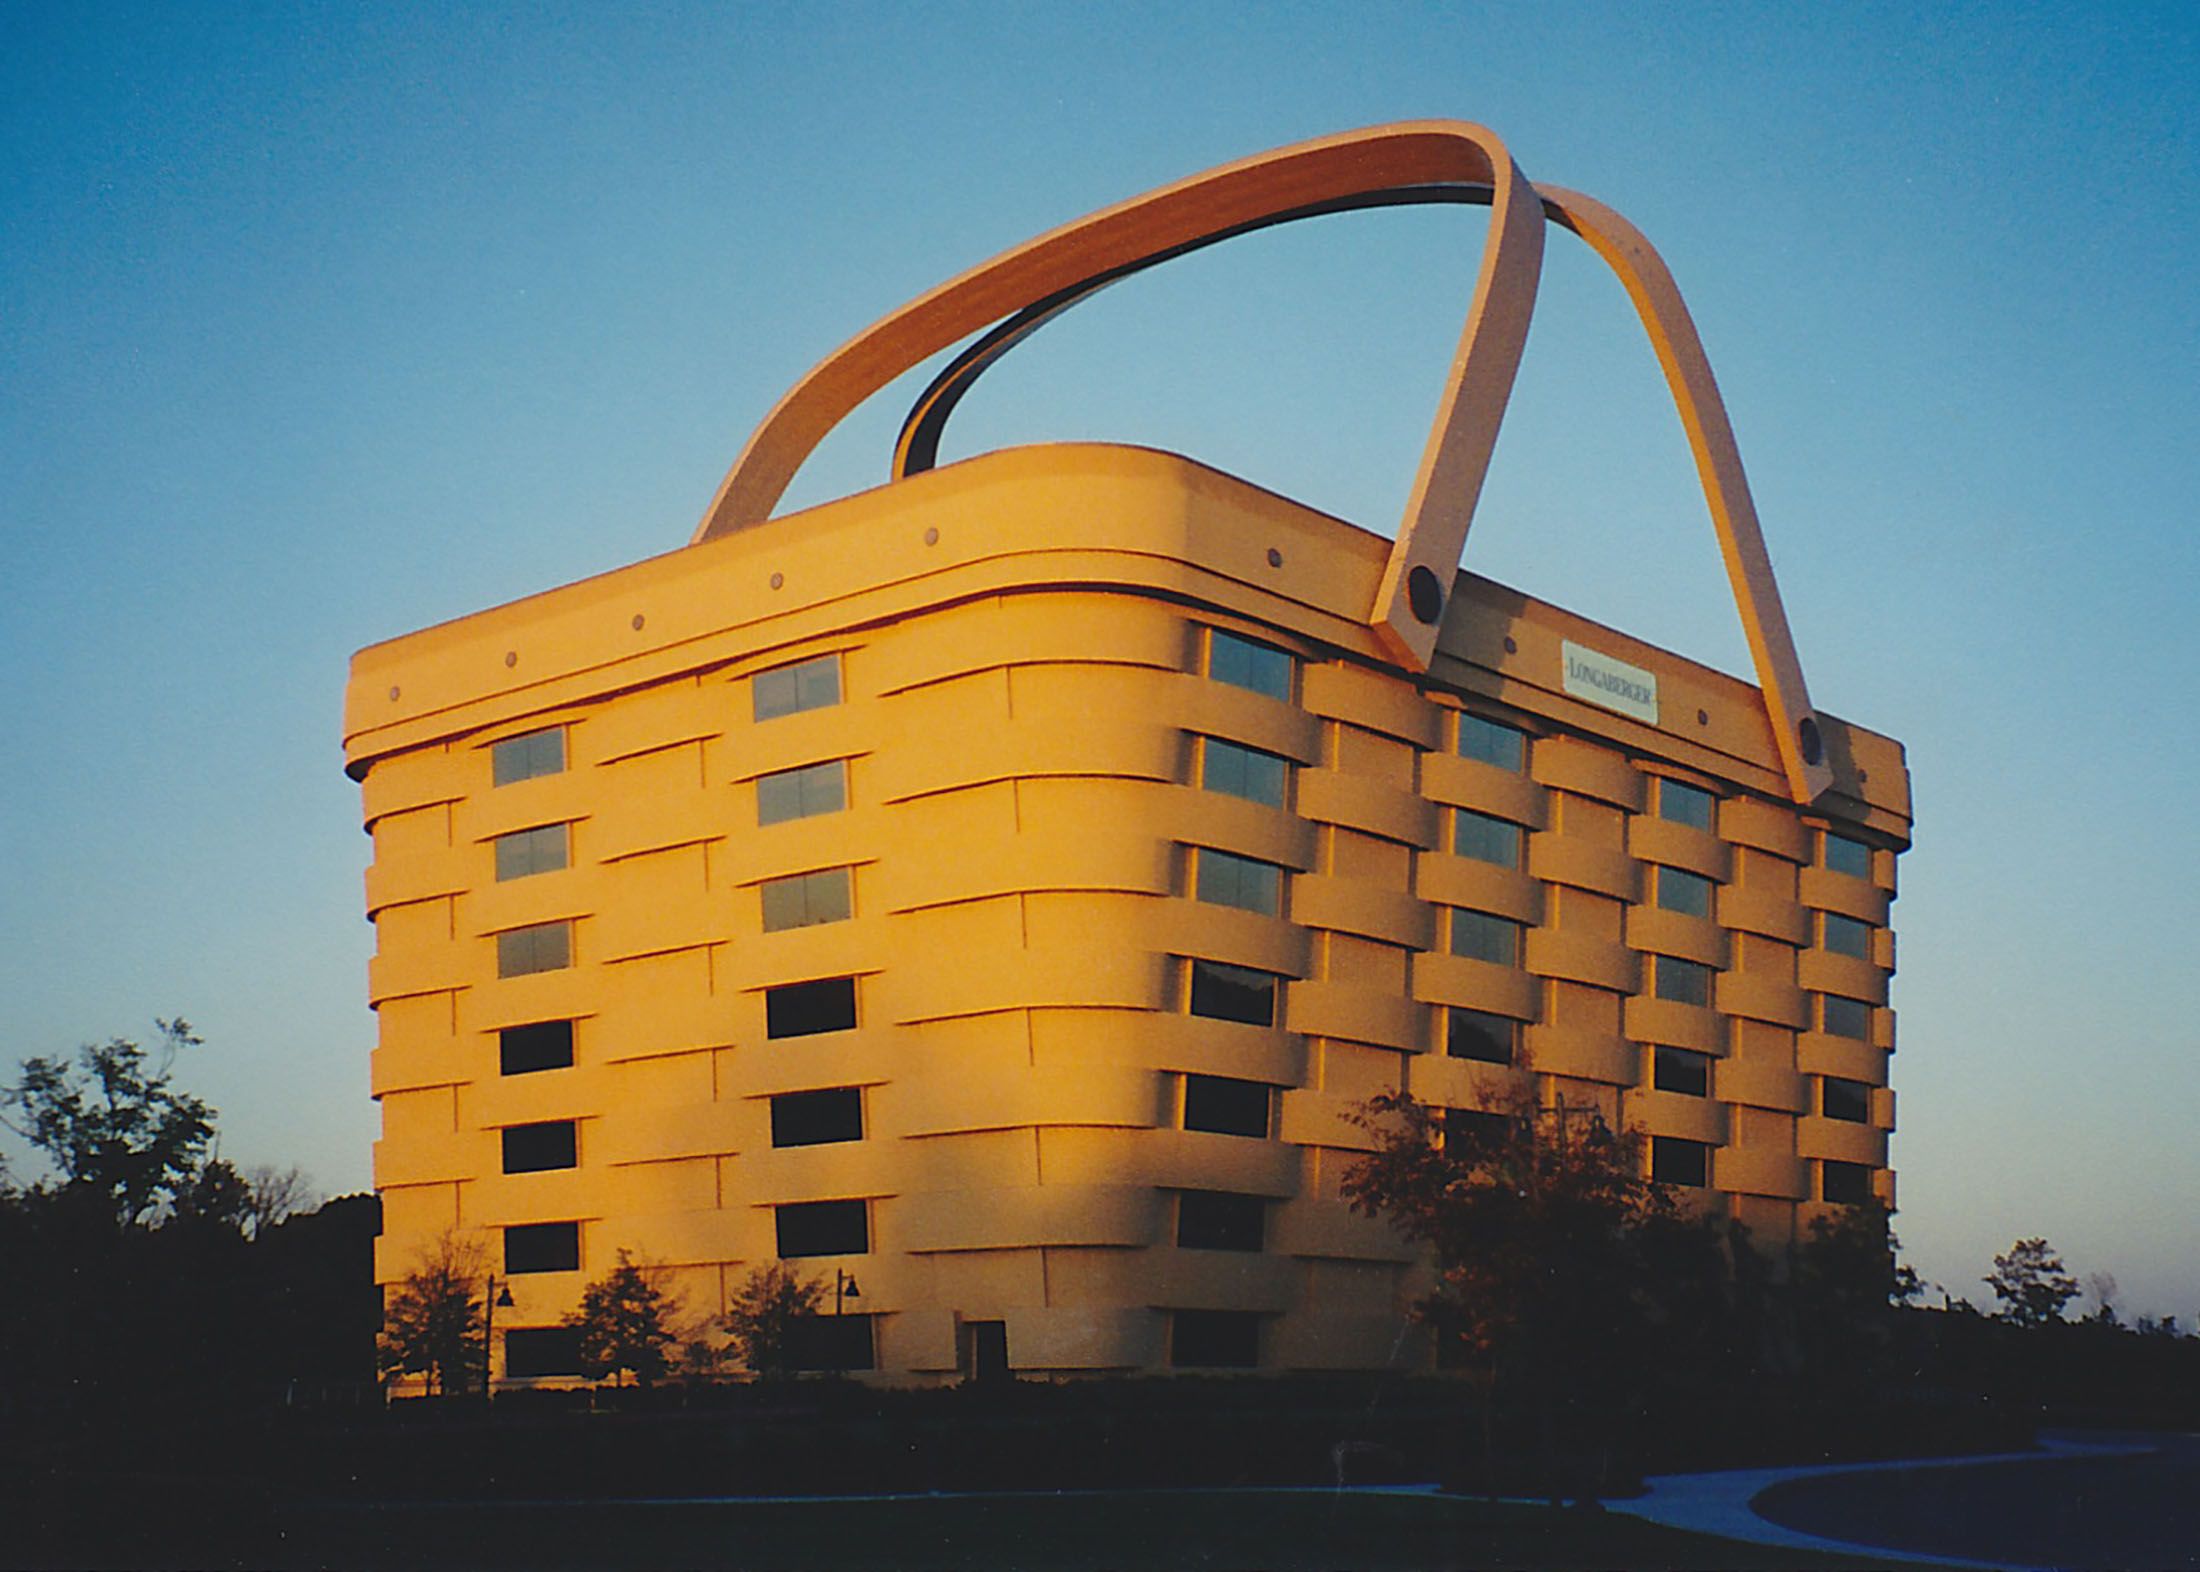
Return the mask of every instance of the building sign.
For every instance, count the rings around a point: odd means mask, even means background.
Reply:
[[[1565,693],[1653,725],[1659,718],[1655,673],[1568,641],[1562,641],[1563,683]]]

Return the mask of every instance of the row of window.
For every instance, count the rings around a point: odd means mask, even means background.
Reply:
[[[1707,1143],[1677,1137],[1655,1136],[1651,1138],[1651,1177],[1657,1181],[1679,1187],[1706,1188],[1711,1184],[1713,1146]],[[1823,1159],[1814,1162],[1818,1178],[1818,1199],[1829,1203],[1853,1205],[1868,1204],[1876,1198],[1873,1183],[1874,1168],[1869,1164]]]

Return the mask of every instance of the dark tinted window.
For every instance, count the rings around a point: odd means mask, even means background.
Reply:
[[[758,822],[761,826],[839,811],[846,807],[845,760],[835,760],[765,775],[757,780]]]
[[[555,1327],[515,1328],[504,1331],[505,1374],[513,1378],[579,1375],[583,1373],[579,1328]]]
[[[1442,1141],[1447,1149],[1470,1151],[1500,1147],[1511,1137],[1514,1121],[1511,1116],[1488,1110],[1449,1108],[1441,1110]]]
[[[1525,764],[1526,736],[1521,731],[1471,714],[1461,714],[1458,723],[1458,752],[1462,756],[1478,760],[1508,771],[1519,772]]]
[[[509,1226],[504,1229],[505,1272],[510,1275],[577,1270],[580,1263],[578,1221]]]
[[[1677,957],[1658,955],[1653,959],[1653,988],[1655,998],[1696,1006],[1709,1006],[1711,999],[1713,970],[1705,965]]]
[[[1704,1187],[1710,1183],[1710,1148],[1706,1143],[1665,1136],[1654,1136],[1652,1140],[1652,1177],[1661,1182],[1686,1187]]]
[[[1179,1197],[1177,1244],[1182,1248],[1259,1252],[1265,1247],[1265,1201],[1259,1196],[1207,1191],[1185,1191]]]
[[[1269,1132],[1271,1087],[1265,1083],[1190,1073],[1185,1079],[1184,1122],[1185,1129],[1265,1139]]]
[[[1518,868],[1521,860],[1522,834],[1520,825],[1469,809],[1457,809],[1454,814],[1454,854],[1512,869]]]
[[[500,1074],[510,1076],[570,1066],[574,1061],[574,1023],[568,1019],[509,1027],[499,1030]]]
[[[1868,1165],[1824,1159],[1821,1163],[1821,1200],[1839,1204],[1867,1204],[1876,1199],[1872,1183],[1873,1169]]]
[[[1694,786],[1670,779],[1659,779],[1656,792],[1656,809],[1658,817],[1707,832],[1712,831],[1715,799],[1712,794]]]
[[[1518,964],[1522,926],[1513,920],[1487,913],[1455,908],[1450,915],[1450,948],[1453,955],[1509,966]]]
[[[1285,800],[1289,764],[1281,757],[1215,738],[1205,738],[1201,750],[1201,784],[1204,790],[1231,795],[1266,805],[1281,807]]]
[[[563,869],[568,865],[568,825],[561,823],[518,831],[496,837],[494,843],[496,880],[503,881]]]
[[[1710,1095],[1711,1059],[1708,1055],[1659,1045],[1653,1052],[1653,1084],[1656,1089],[1700,1097]]]
[[[1859,959],[1870,959],[1872,929],[1868,924],[1831,911],[1819,913],[1821,947],[1827,951]]]
[[[565,968],[571,965],[570,923],[561,921],[507,930],[497,935],[499,977],[512,977]]]
[[[853,1029],[856,1024],[855,979],[843,977],[791,984],[769,989],[766,994],[767,1037],[773,1039],[797,1037]]]
[[[1211,633],[1208,674],[1212,679],[1286,701],[1291,698],[1294,659],[1283,651],[1218,630]]]
[[[1278,978],[1272,974],[1212,961],[1194,959],[1191,963],[1189,1011],[1194,1015],[1267,1027],[1275,1023]]]
[[[758,721],[837,704],[841,698],[838,656],[829,655],[759,673],[752,680],[753,718]]]
[[[1866,1002],[1835,995],[1821,995],[1821,1030],[1827,1034],[1862,1041],[1870,1041],[1872,1007]]]
[[[1822,835],[1823,865],[1830,870],[1860,878],[1869,878],[1871,874],[1871,849],[1866,844],[1828,832]]]
[[[797,1371],[868,1371],[876,1368],[873,1317],[867,1314],[845,1313],[800,1317],[789,1326],[785,1352],[788,1368]]]
[[[772,1145],[778,1148],[862,1140],[863,1136],[862,1096],[860,1089],[851,1087],[781,1094],[771,1098],[770,1113]]]
[[[784,1204],[775,1209],[777,1255],[785,1259],[826,1255],[861,1254],[869,1252],[867,1203],[860,1199]]]
[[[503,740],[491,746],[493,784],[499,787],[535,777],[563,772],[566,766],[565,735],[563,727],[554,727]]]
[[[762,927],[767,933],[846,920],[852,915],[852,869],[841,867],[765,881],[761,886]]]
[[[1513,1018],[1461,1007],[1452,1007],[1446,1010],[1446,1051],[1449,1056],[1500,1064],[1511,1064],[1515,1060],[1521,1023]]]
[[[552,1121],[504,1127],[501,1133],[503,1171],[508,1174],[572,1168],[577,1166],[577,1143],[576,1124],[572,1121]]]
[[[1868,1083],[1837,1077],[1826,1077],[1822,1079],[1821,1110],[1824,1117],[1848,1122],[1869,1123],[1871,1116],[1871,1088]]]
[[[1698,874],[1674,867],[1659,866],[1654,869],[1654,901],[1658,908],[1702,918],[1711,917],[1713,881]]]
[[[1256,1368],[1259,1363],[1259,1316],[1252,1312],[1201,1310],[1177,1310],[1172,1313],[1170,1363],[1176,1368]]]
[[[1266,915],[1277,915],[1281,904],[1282,870],[1278,866],[1203,847],[1197,851],[1196,898],[1200,901],[1230,906]]]

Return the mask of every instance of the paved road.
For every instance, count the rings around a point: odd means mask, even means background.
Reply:
[[[1749,1502],[1760,1517],[1800,1533],[1907,1552],[2018,1567],[2104,1572],[2110,1569],[2200,1569],[2200,1435],[2088,1436],[2084,1440],[2135,1443],[2149,1450],[2121,1455],[2067,1455],[1973,1465],[1844,1472],[1776,1482]]]

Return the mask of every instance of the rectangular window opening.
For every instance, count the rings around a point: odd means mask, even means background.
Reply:
[[[1275,1024],[1279,978],[1271,973],[1195,958],[1190,963],[1189,1014],[1269,1028]]]
[[[1820,1029],[1828,1035],[1868,1042],[1871,1037],[1872,1007],[1868,1002],[1824,993],[1820,997]]]
[[[1282,807],[1286,801],[1290,762],[1281,757],[1217,738],[1203,738],[1200,745],[1201,767],[1200,782],[1202,789],[1274,807]]]
[[[1522,937],[1522,924],[1487,912],[1453,908],[1450,912],[1450,948],[1453,955],[1505,966],[1519,965]]]
[[[1653,895],[1656,907],[1690,916],[1708,919],[1712,912],[1713,881],[1693,872],[1669,866],[1655,866]]]
[[[775,1208],[777,1255],[783,1259],[869,1253],[868,1204],[860,1199],[783,1204]]]
[[[579,1328],[555,1327],[512,1327],[504,1332],[504,1375],[510,1378],[578,1376],[583,1374]]]
[[[1829,1119],[1866,1124],[1871,1122],[1871,1085],[1865,1082],[1828,1076],[1821,1079],[1821,1115]]]
[[[493,786],[500,787],[529,779],[563,772],[566,768],[565,727],[548,728],[501,740],[491,746]]]
[[[779,1094],[770,1099],[771,1144],[775,1148],[793,1147],[859,1141],[864,1138],[861,1088],[848,1087]]]
[[[1460,1007],[1448,1007],[1445,1013],[1445,1043],[1447,1056],[1510,1066],[1516,1061],[1522,1024],[1516,1019],[1494,1013]]]
[[[1823,832],[1821,838],[1823,865],[1829,870],[1862,879],[1870,879],[1872,855],[1869,845],[1829,832]]]
[[[1208,848],[1196,849],[1195,893],[1198,900],[1272,916],[1281,912],[1283,871],[1279,866]]]
[[[1189,1073],[1185,1078],[1183,1118],[1185,1129],[1260,1139],[1269,1135],[1272,1089],[1268,1083]]]
[[[577,1127],[575,1121],[549,1121],[503,1127],[501,1134],[503,1173],[510,1174],[577,1168]]]
[[[1444,1108],[1439,1110],[1441,1145],[1448,1151],[1469,1155],[1497,1151],[1510,1141],[1516,1131],[1516,1121],[1513,1116],[1485,1109]]]
[[[579,1233],[581,1225],[576,1221],[507,1226],[503,1231],[505,1270],[508,1275],[517,1275],[578,1270],[580,1265]]]
[[[574,1062],[574,1022],[569,1019],[531,1023],[500,1029],[499,1034],[500,1075],[508,1076],[527,1074],[571,1066]]]
[[[506,978],[568,968],[572,963],[571,924],[565,920],[506,930],[497,934],[498,977]]]
[[[852,868],[840,867],[768,880],[760,886],[763,932],[776,932],[848,920],[852,915]]]
[[[565,869],[569,861],[569,824],[561,823],[531,828],[497,836],[494,841],[495,878],[499,882]]]
[[[757,673],[751,680],[753,720],[762,721],[796,713],[836,705],[841,702],[839,656],[831,654]]]
[[[1821,947],[1828,952],[1864,960],[1870,960],[1872,925],[1838,913],[1825,911],[1819,913]]]
[[[1263,1197],[1234,1193],[1192,1190],[1179,1193],[1177,1244],[1179,1248],[1260,1253],[1265,1247],[1266,1202]]]
[[[1214,628],[1209,634],[1208,673],[1209,678],[1286,702],[1291,701],[1295,662],[1292,656],[1282,650]]]
[[[1652,1178],[1660,1182],[1685,1187],[1699,1188],[1709,1186],[1712,1148],[1706,1143],[1674,1137],[1652,1136]]]
[[[1710,1007],[1714,969],[1701,963],[1667,955],[1656,955],[1653,959],[1653,980],[1654,998],[1699,1007]]]
[[[857,1023],[855,978],[839,977],[778,986],[766,991],[766,1035],[768,1039],[794,1038],[853,1029]]]
[[[871,1314],[851,1313],[800,1316],[789,1326],[786,1347],[787,1369],[798,1372],[844,1372],[876,1370],[874,1318]]]
[[[1176,1368],[1250,1369],[1259,1367],[1260,1319],[1256,1312],[1205,1310],[1176,1310],[1171,1313],[1170,1364]]]
[[[1716,800],[1712,794],[1700,788],[1670,778],[1659,778],[1656,789],[1656,811],[1659,818],[1707,832],[1713,831],[1715,804]]]
[[[1830,1203],[1852,1205],[1871,1204],[1876,1198],[1873,1183],[1873,1170],[1869,1165],[1828,1159],[1820,1162],[1820,1199]]]
[[[1457,750],[1460,756],[1480,761],[1510,772],[1520,772],[1525,766],[1527,736],[1519,730],[1472,714],[1462,713],[1458,720]]]
[[[1697,1097],[1709,1096],[1712,1058],[1708,1055],[1660,1045],[1653,1049],[1653,1085],[1655,1089]]]
[[[845,760],[835,760],[763,775],[756,781],[758,822],[762,826],[842,811],[847,805]]]
[[[1453,812],[1453,851],[1455,855],[1514,869],[1520,866],[1523,841],[1522,829],[1518,824],[1462,807]]]

